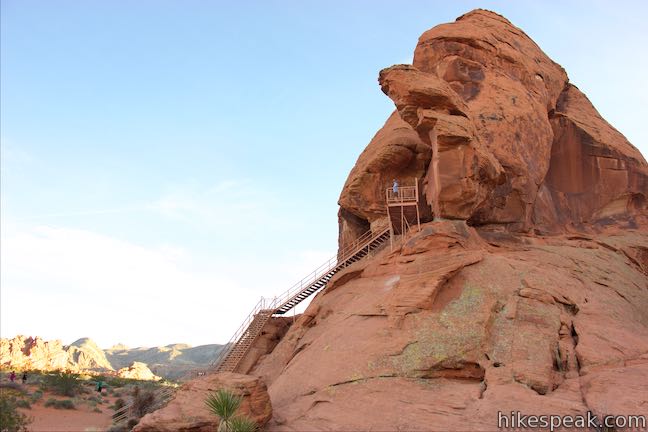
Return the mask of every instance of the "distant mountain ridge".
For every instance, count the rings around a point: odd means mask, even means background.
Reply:
[[[173,344],[165,346],[149,348],[143,347],[133,348],[113,347],[104,351],[110,363],[115,367],[123,368],[136,361],[146,363],[155,374],[168,379],[177,379],[193,370],[203,368],[209,365],[215,360],[223,345],[213,344],[192,347],[186,344]]]
[[[178,379],[194,371],[207,367],[217,356],[223,346],[215,344],[192,347],[186,344],[173,344],[161,347],[147,347],[129,348],[122,344],[116,345],[106,350],[102,349],[90,338],[81,338],[69,345],[63,345],[60,340],[46,341],[39,337],[17,336],[11,339],[0,338],[0,366],[5,368],[52,370],[63,369],[79,372],[120,372],[131,367],[136,363],[145,364],[153,374],[168,379]]]

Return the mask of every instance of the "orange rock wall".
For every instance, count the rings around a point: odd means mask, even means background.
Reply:
[[[489,11],[477,10],[458,18],[455,22],[434,27],[419,38],[412,65],[399,65],[381,71],[379,81],[383,90],[394,102],[397,108],[361,155],[349,176],[340,197],[340,246],[352,242],[363,228],[385,224],[384,190],[394,177],[404,182],[419,176],[424,192],[423,221],[430,220],[434,212],[439,218],[468,220],[472,226],[499,225],[511,231],[527,232],[533,229],[544,232],[582,231],[585,224],[606,223],[611,218],[635,225],[637,218],[645,219],[648,170],[644,157],[625,138],[602,118],[583,94],[570,83],[564,69],[554,62],[522,31],[501,16]]]

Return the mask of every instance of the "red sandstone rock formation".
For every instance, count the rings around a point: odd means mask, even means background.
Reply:
[[[370,227],[386,225],[384,191],[392,179],[422,178],[426,204],[422,231],[410,233],[394,251],[387,249],[340,272],[314,300],[270,355],[261,360],[253,371],[267,382],[274,409],[270,430],[497,430],[498,413],[573,415],[648,415],[648,238],[646,204],[648,166],[640,153],[599,115],[585,96],[569,83],[565,71],[545,55],[531,39],[502,16],[479,9],[421,35],[412,65],[398,65],[380,72],[381,89],[395,102],[396,110],[360,156],[340,195],[340,243],[342,247]]]
[[[648,415],[648,236],[646,206],[648,166],[640,153],[599,115],[585,96],[569,83],[565,71],[547,57],[527,35],[496,13],[476,10],[421,35],[412,65],[399,65],[380,71],[380,86],[397,108],[360,156],[340,195],[340,243],[342,247],[369,229],[386,225],[384,193],[392,178],[422,178],[425,201],[422,230],[410,232],[393,251],[388,248],[339,272],[274,347],[286,326],[279,325],[262,337],[244,366],[266,382],[274,411],[267,430],[463,430],[490,431],[498,429],[498,412],[543,415]],[[136,430],[202,430],[216,425],[202,404],[206,393],[223,384],[219,375],[191,381],[168,407],[145,417]],[[231,375],[245,382],[261,422],[270,417],[270,406],[263,385],[249,377]]]
[[[152,380],[157,381],[163,379],[160,377],[155,375],[149,368],[145,363],[139,362],[133,362],[130,366],[119,369],[116,373],[116,375],[122,378],[140,380]]]
[[[78,372],[87,371],[112,371],[113,369],[102,350],[92,341],[86,338],[81,339],[68,346],[64,346],[60,340],[46,341],[39,337],[27,337],[18,335],[12,339],[0,339],[0,365],[6,368],[49,370],[66,370]]]
[[[608,231],[595,237],[562,235],[546,238],[501,232],[488,232],[469,227],[463,220],[425,223],[420,233],[412,232],[405,243],[392,253],[387,249],[374,258],[360,262],[336,276],[336,282],[319,294],[275,349],[254,371],[267,382],[275,413],[268,430],[431,430],[496,430],[498,412],[520,411],[529,414],[585,415],[589,409],[598,415],[648,414],[648,282],[644,266],[632,255],[648,245],[647,230]]]
[[[177,431],[210,432],[217,430],[218,424],[218,418],[208,410],[204,402],[209,393],[223,388],[243,397],[242,403],[236,414],[249,417],[261,427],[266,424],[272,415],[272,408],[265,384],[257,378],[245,375],[232,373],[220,373],[199,378],[186,383],[176,394],[174,399],[164,408],[144,416],[140,422],[132,431],[137,432],[173,432]]]
[[[422,35],[416,48],[413,65],[399,65],[381,71],[379,79],[382,89],[394,102],[397,109],[362,154],[347,181],[340,197],[340,242],[345,244],[354,240],[363,229],[385,223],[383,191],[393,177],[408,180],[415,177],[423,179],[427,204],[423,220],[431,220],[431,210],[440,218],[467,220],[477,226],[496,224],[514,231],[562,232],[588,229],[587,225],[622,219],[632,225],[645,216],[648,169],[640,152],[602,118],[583,94],[569,82],[565,71],[550,59],[527,35],[504,18],[492,12],[477,10],[458,18],[456,22],[437,26]]]

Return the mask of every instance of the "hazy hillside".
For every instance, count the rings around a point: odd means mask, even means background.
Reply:
[[[83,369],[88,364],[92,364],[94,369],[117,369],[106,357],[104,352],[94,341],[89,338],[81,338],[66,347],[68,354],[69,362],[78,365]]]
[[[223,346],[214,344],[192,347],[185,344],[174,344],[165,346],[149,348],[145,347],[131,348],[116,346],[104,351],[110,364],[116,369],[124,367],[131,364],[135,361],[146,363],[155,374],[168,379],[177,379],[196,369],[201,369],[212,363]]]
[[[123,345],[117,345],[104,351],[91,338],[81,338],[69,345],[64,345],[59,341],[46,341],[38,337],[17,336],[12,339],[0,339],[0,366],[8,368],[53,370],[62,369],[81,371],[93,370],[97,372],[106,371],[115,371],[132,366],[134,362],[145,363],[155,375],[170,379],[180,379],[192,371],[207,368],[214,360],[223,346],[214,344],[192,347],[186,344],[176,344],[160,347],[147,347],[129,348]]]

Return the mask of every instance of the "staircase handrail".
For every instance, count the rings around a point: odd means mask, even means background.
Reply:
[[[292,299],[295,295],[316,282],[340,264],[343,263],[375,240],[389,231],[388,227],[372,236],[372,231],[368,230],[351,244],[344,247],[335,255],[327,260],[322,264],[283,293],[273,299],[273,308],[277,309]]]
[[[343,248],[337,254],[330,258],[279,296],[269,299],[262,298],[248,315],[215,360],[212,362],[212,366],[220,367],[220,363],[225,360],[245,332],[256,315],[262,310],[268,310],[275,311],[305,289],[312,285],[325,275],[350,258],[354,255],[390,230],[391,228],[387,227],[373,235],[370,229],[362,235],[351,244]]]
[[[154,404],[145,410],[145,413],[147,413],[157,409],[163,404],[167,402],[174,393],[175,393],[176,389],[172,387],[166,387],[158,389],[154,392],[155,397]],[[116,424],[127,419],[132,408],[134,404],[134,400],[132,399],[122,407],[115,411],[112,415],[112,420],[114,424]]]
[[[262,297],[253,309],[248,315],[225,346],[219,353],[218,357],[212,362],[212,365],[218,365],[222,359],[225,359],[229,353],[234,347],[236,343],[245,332],[252,321],[258,312],[264,309],[270,309],[274,307],[266,307],[267,299]]]

